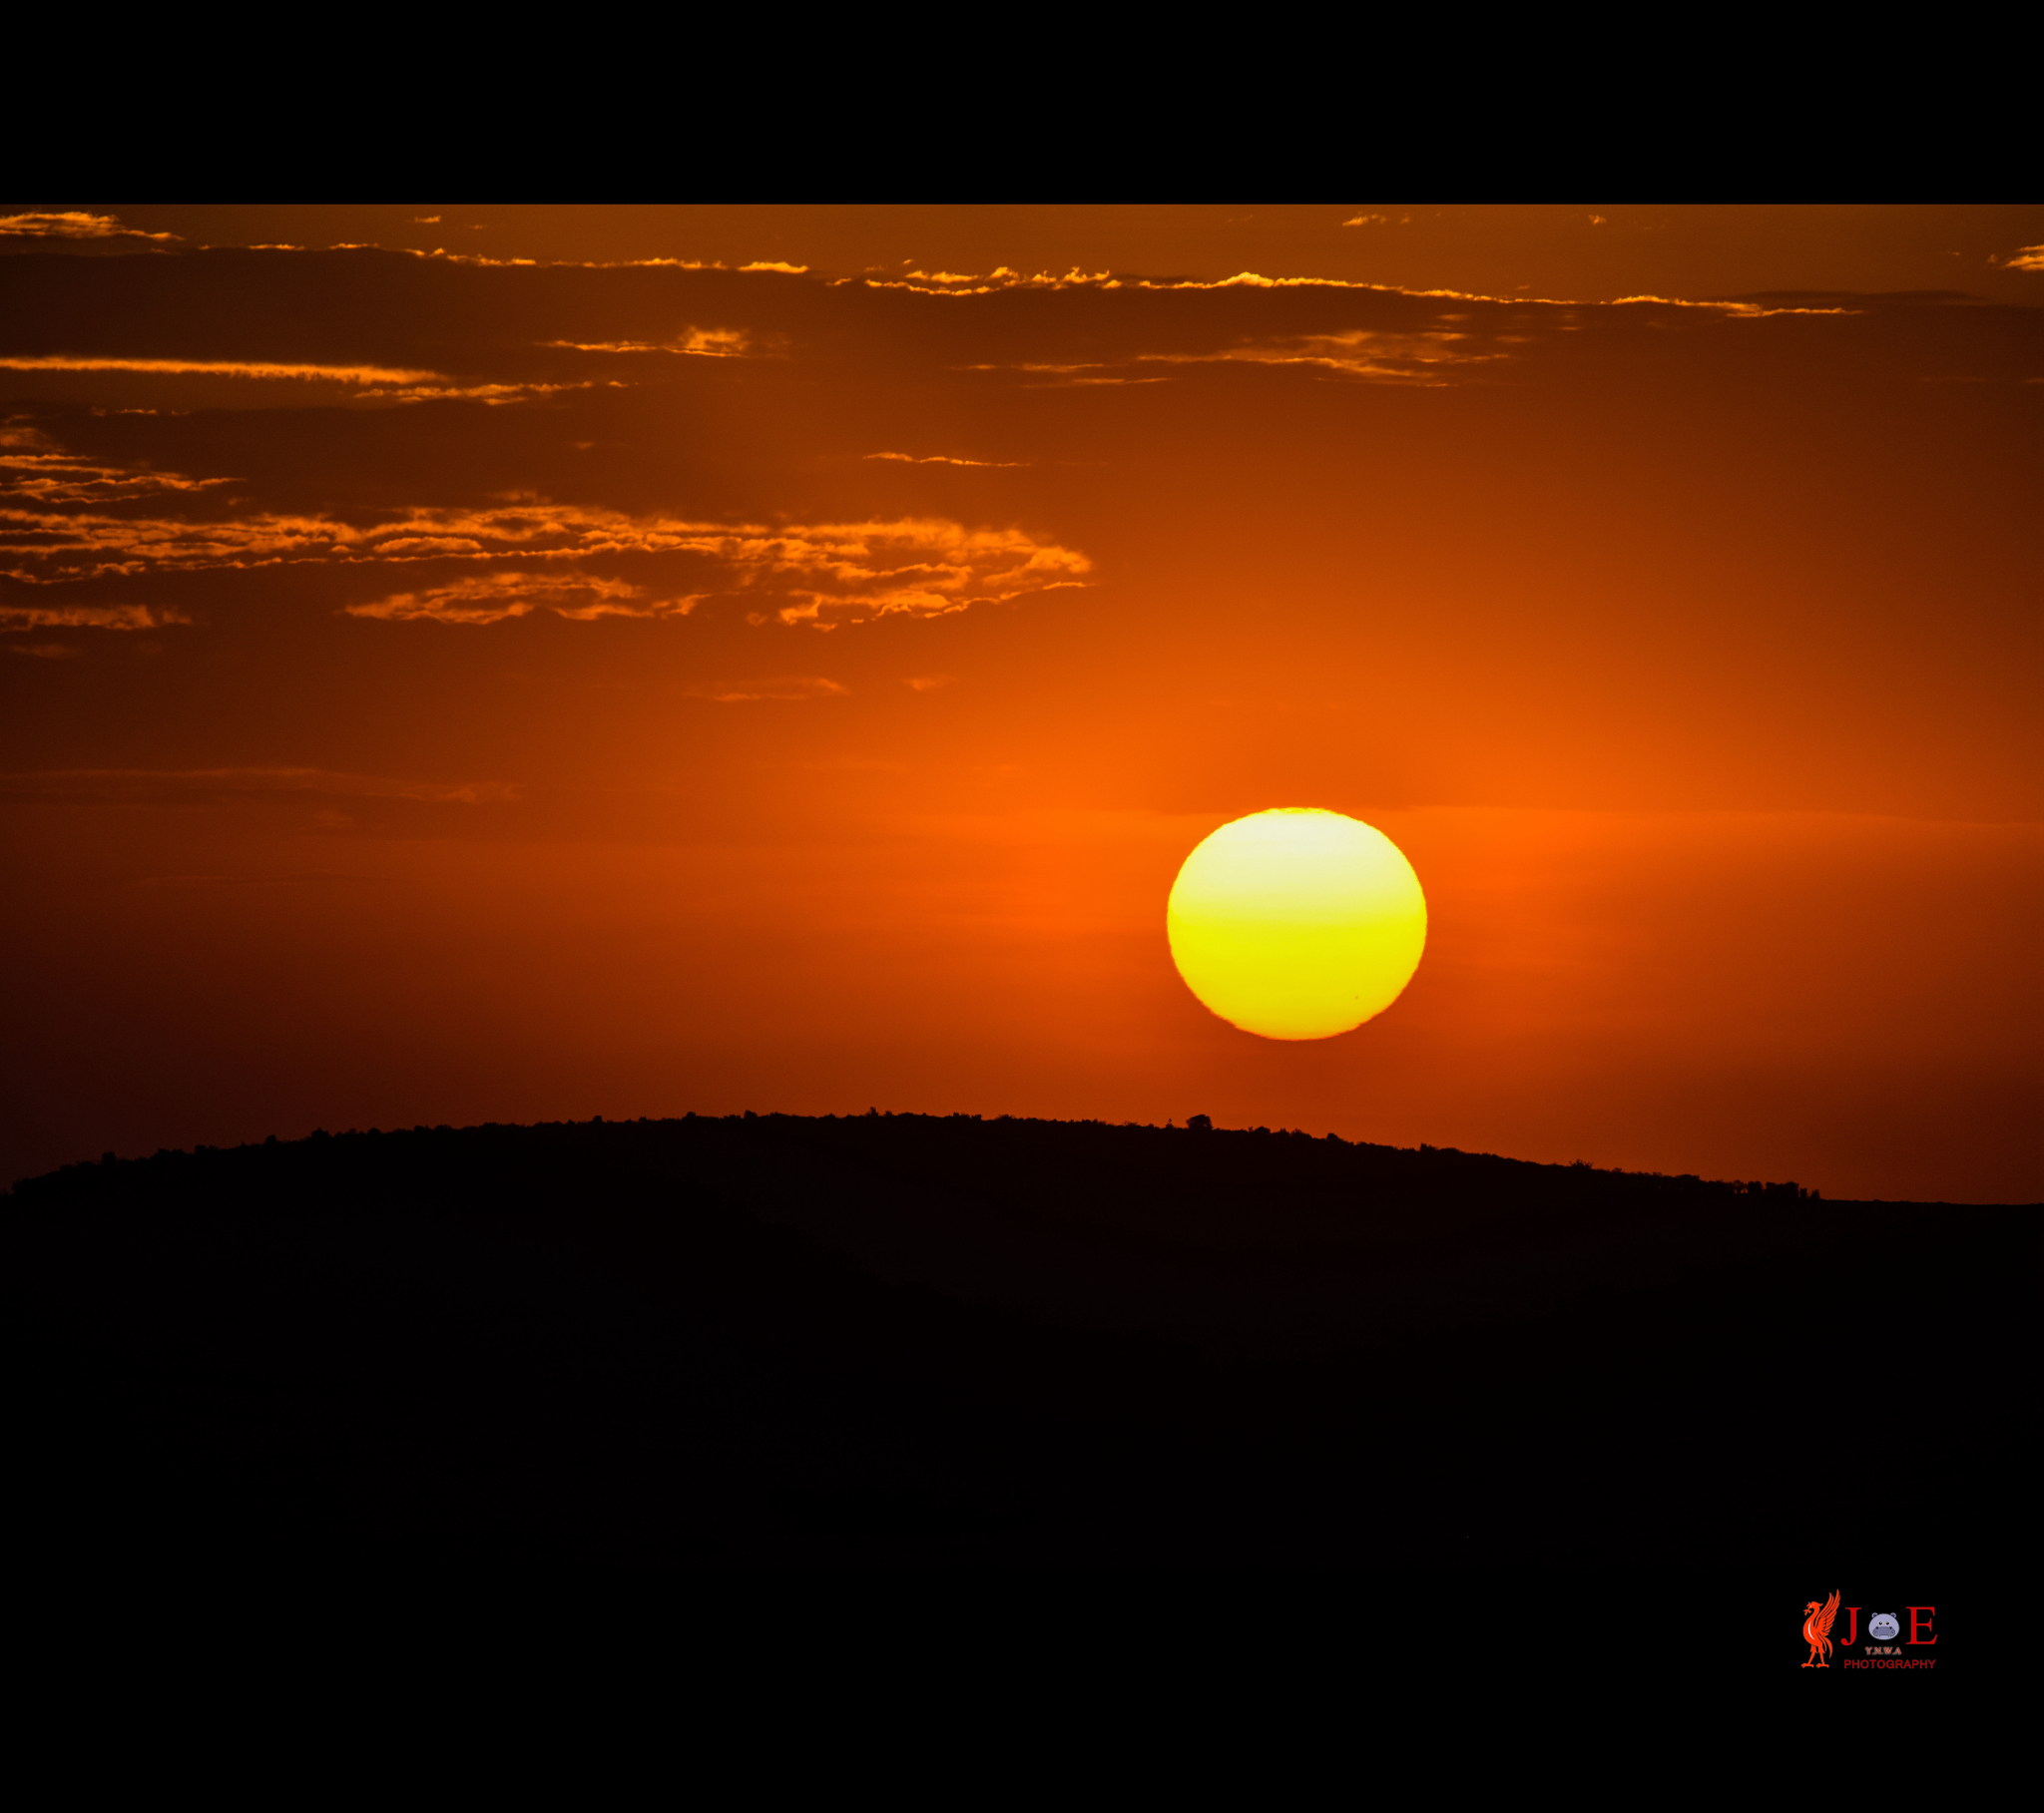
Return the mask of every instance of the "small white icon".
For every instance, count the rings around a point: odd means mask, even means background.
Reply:
[[[1877,1612],[1869,1618],[1867,1626],[1868,1634],[1875,1639],[1886,1641],[1896,1636],[1899,1631],[1899,1622],[1893,1614],[1886,1612]]]

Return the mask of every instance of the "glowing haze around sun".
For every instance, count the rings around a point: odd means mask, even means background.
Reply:
[[[1242,1030],[1274,1040],[1321,1040],[1352,1030],[1390,1006],[1418,967],[1426,937],[1427,907],[1417,876],[1400,850],[1375,828],[1341,814],[1318,809],[1288,808],[1263,811],[1223,825],[1187,857],[1171,893],[1166,922],[1173,958],[1183,979],[1205,1007]]]

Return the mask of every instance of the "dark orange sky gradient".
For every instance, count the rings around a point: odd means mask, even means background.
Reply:
[[[2044,210],[176,210],[56,204],[13,207],[0,263],[0,804],[10,941],[0,1177],[89,1156],[332,1127],[866,1107],[1275,1126],[1905,1197],[2037,1198],[2039,817],[2037,513]],[[1433,941],[1408,995],[1356,1034],[1300,1047],[1250,1039],[1204,1012],[1171,970],[1163,903],[1180,860],[1221,821],[1280,803],[1349,811],[1397,840],[1429,892]]]

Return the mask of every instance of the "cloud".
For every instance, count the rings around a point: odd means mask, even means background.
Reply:
[[[366,365],[331,365],[308,362],[65,354],[0,356],[0,369],[43,372],[115,372],[127,374],[337,383],[355,387],[355,401],[413,401],[453,399],[503,404],[592,386],[587,382],[464,382],[432,370]]]
[[[1500,359],[1509,354],[1480,348],[1466,330],[1445,328],[1403,332],[1363,329],[1298,335],[1265,341],[1249,341],[1201,351],[1132,353],[1121,364],[1024,362],[964,367],[973,370],[1010,370],[1044,375],[1072,385],[1158,383],[1167,379],[1126,375],[1130,365],[1153,364],[1243,363],[1314,366],[1377,382],[1444,383],[1447,368]],[[1499,333],[1491,336],[1492,345],[1519,344],[1531,336]],[[864,458],[903,459],[911,456],[881,453]],[[1466,315],[1447,315],[1442,320],[1462,321]]]
[[[504,382],[467,384],[424,384],[372,388],[359,391],[353,400],[411,402],[433,400],[462,400],[477,401],[493,406],[527,401],[537,397],[595,387],[589,383]]]
[[[337,366],[308,363],[244,360],[214,360],[140,357],[121,355],[0,355],[0,369],[31,371],[98,371],[333,381],[357,385],[447,382],[443,375],[432,371],[362,365]]]
[[[685,615],[712,595],[743,596],[758,616],[824,626],[890,615],[935,616],[1080,583],[1092,565],[1084,554],[1014,528],[987,529],[935,518],[791,525],[718,524],[516,496],[482,508],[413,508],[356,524],[322,513],[253,512],[205,519],[115,509],[154,488],[196,490],[224,482],[65,461],[60,450],[11,449],[16,465],[0,460],[0,572],[26,584],[296,564],[355,565],[432,561],[525,562],[532,565],[398,593],[347,609],[356,617],[489,624],[545,607],[570,618]],[[562,569],[584,560],[657,557],[686,571],[652,600],[641,583]]]
[[[1645,306],[1714,312],[1734,318],[1762,318],[1779,315],[1842,315],[1861,313],[1863,309],[1832,303],[1818,304],[1789,301],[1722,300],[1698,301],[1649,293],[1614,297],[1605,307]]]
[[[73,646],[55,643],[39,643],[26,645],[14,644],[8,645],[8,652],[13,655],[32,658],[52,660],[67,660],[80,658],[83,651]]]
[[[835,284],[860,283],[875,289],[899,288],[944,295],[982,295],[1013,288],[1171,291],[1283,290],[1343,292],[1386,298],[1459,301],[1519,307],[1578,307],[1606,305],[1562,297],[1511,295],[1326,276],[1270,276],[1248,269],[1220,278],[1119,276],[1106,271],[1090,272],[1076,267],[1064,273],[1040,272],[1027,275],[1002,266],[980,278],[949,272],[911,272],[899,279],[870,275],[835,279]],[[1639,296],[1617,298],[1618,303],[1642,302],[1742,316],[1815,310],[1776,308],[1747,301]],[[969,369],[1079,370],[1078,366],[964,366]],[[1341,224],[1350,227],[1390,223],[1389,216],[1359,216]],[[2020,258],[2044,250],[2041,246],[2016,255]],[[1410,217],[1400,217],[1397,224],[1409,224]]]
[[[901,288],[929,294],[977,295],[1015,288],[1050,289],[1071,288],[1177,290],[1319,288],[1428,296],[1460,293],[1440,290],[1411,290],[1388,284],[1329,277],[1268,277],[1248,269],[1222,278],[1116,276],[1111,270],[1089,271],[1076,265],[1063,273],[1044,271],[1024,273],[1002,265],[982,276],[954,272],[910,270],[899,277],[867,276],[835,279],[838,284],[856,282],[872,288]],[[1343,225],[1363,225],[1368,216]]]
[[[835,285],[855,282],[874,289],[903,289],[921,293],[961,296],[982,295],[1012,288],[1121,287],[1121,282],[1108,271],[1088,272],[1076,265],[1063,274],[1041,271],[1025,275],[1004,265],[983,276],[945,271],[931,273],[914,268],[900,277],[861,276],[835,279]]]
[[[145,232],[126,227],[115,217],[72,211],[57,213],[26,213],[0,218],[0,235],[18,237],[67,240],[109,239],[126,237],[161,242],[178,240],[179,235],[169,232]]]
[[[412,509],[361,527],[324,514],[256,512],[219,519],[112,514],[102,509],[60,507],[74,500],[40,495],[31,487],[34,474],[12,474],[0,464],[0,496],[12,491],[37,508],[0,507],[0,547],[35,565],[9,569],[13,577],[33,583],[100,575],[267,566],[300,562],[385,562],[451,558],[485,560],[520,555],[566,560],[592,554],[716,547],[735,533],[721,526],[629,517],[623,513],[518,498],[481,510]]]
[[[1017,371],[1048,378],[1052,382],[1043,387],[1149,384],[1168,382],[1167,378],[1133,376],[1122,374],[1095,375],[1109,372],[1107,365],[1101,362],[1061,363],[1038,361],[1017,361],[1013,362],[971,364],[960,368],[978,371]]]
[[[783,677],[774,679],[745,681],[724,681],[689,687],[689,694],[724,703],[771,700],[805,700],[847,694],[849,689],[837,681],[821,677]]]
[[[941,455],[928,455],[920,456],[897,452],[878,452],[861,456],[862,460],[928,464],[942,464],[966,467],[993,468],[1020,468],[1033,462],[984,460]]]
[[[2006,258],[1999,260],[2006,268],[2030,271],[2044,271],[2044,245],[2022,247]]]
[[[791,530],[757,548],[760,580],[783,583],[794,601],[776,612],[781,621],[827,624],[896,614],[927,617],[962,611],[973,604],[1007,602],[1027,594],[1083,584],[1078,576],[1091,570],[1091,562],[1079,552],[1034,539],[1018,530],[969,530],[951,520],[923,519],[884,523],[820,525]]]
[[[108,466],[77,459],[33,426],[10,425],[0,428],[0,495],[22,498],[43,505],[87,502],[99,503],[162,492],[195,492],[237,482],[229,477],[194,479],[182,474],[137,467]]]
[[[348,608],[351,615],[397,620],[426,617],[445,622],[490,623],[543,607],[582,621],[603,615],[681,616],[718,593],[759,600],[758,618],[825,627],[890,615],[936,616],[1072,584],[1091,567],[1085,555],[1013,530],[972,530],[942,519],[792,526],[780,530],[683,523],[550,506],[500,514],[509,521],[442,515],[433,534],[395,533],[369,545],[382,559],[493,558],[520,551],[508,536],[568,544],[529,548],[540,559],[592,554],[659,553],[691,555],[710,568],[711,581],[684,598],[639,605],[643,590],[624,582],[526,572],[501,573]],[[595,593],[593,603],[571,607],[565,594]]]
[[[544,343],[552,347],[588,352],[621,353],[665,352],[675,354],[726,358],[731,357],[764,356],[769,349],[769,342],[743,329],[729,328],[701,328],[692,326],[684,329],[672,340],[663,342],[629,340],[599,341],[552,340]]]
[[[0,632],[23,631],[50,628],[86,628],[119,631],[142,631],[192,623],[191,618],[179,610],[135,605],[107,606],[26,606],[0,605]]]
[[[565,618],[587,622],[603,616],[655,617],[688,615],[698,601],[691,599],[642,603],[644,590],[625,581],[580,576],[505,572],[460,579],[449,584],[344,608],[347,616],[386,621],[428,621],[474,625],[500,622],[546,608]]]
[[[325,516],[286,516],[267,512],[222,521],[196,522],[183,518],[111,515],[101,511],[52,509],[39,509],[0,507],[0,550],[23,564],[4,569],[13,579],[32,584],[108,575],[139,577],[155,572],[272,565],[289,560],[345,558],[367,539],[362,532]]]
[[[595,581],[590,589],[600,591],[597,601],[579,606],[557,603],[551,606],[557,616],[574,621],[589,622],[605,617],[625,617],[645,619],[679,618],[688,616],[703,602],[702,594],[654,601],[641,605],[624,602],[636,589],[621,586],[615,594],[602,590],[605,582]]]
[[[1300,335],[1267,342],[1252,342],[1209,352],[1138,355],[1143,361],[1181,363],[1226,362],[1314,366],[1377,382],[1438,383],[1445,381],[1445,368],[1498,359],[1508,355],[1476,348],[1464,332],[1445,329],[1402,333],[1353,328],[1345,332]]]
[[[756,355],[762,350],[762,343],[743,329],[707,329],[692,326],[686,329],[667,349],[678,353],[695,356],[732,357]]]
[[[919,692],[939,689],[955,681],[958,677],[948,672],[930,675],[904,678],[903,683]]]

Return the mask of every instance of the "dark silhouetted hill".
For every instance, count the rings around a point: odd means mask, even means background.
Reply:
[[[70,1168],[18,1184],[4,1212],[17,1540],[106,1556],[420,1554],[664,1565],[1731,1565],[1808,1557],[2005,1555],[2020,1525],[2036,1209],[1817,1201],[1793,1185],[1735,1185],[1263,1133],[974,1119],[746,1117],[344,1134]]]

